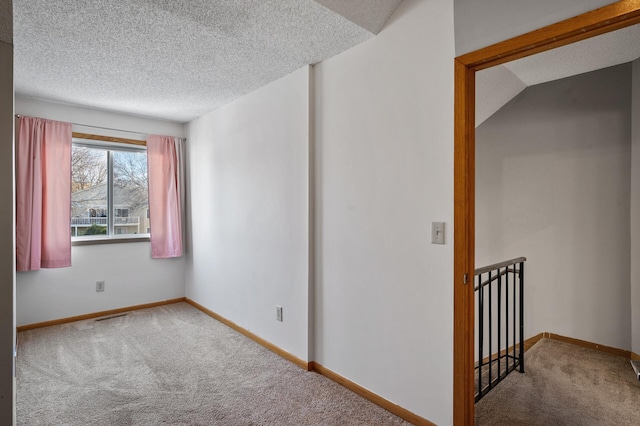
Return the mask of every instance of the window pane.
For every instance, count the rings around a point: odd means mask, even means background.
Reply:
[[[108,217],[107,192],[107,151],[83,147],[73,146],[72,151],[72,207],[71,236],[83,236],[107,234]]]
[[[113,172],[114,192],[113,197],[114,207],[114,233],[119,235],[124,234],[143,234],[148,232],[149,226],[149,221],[147,217],[148,199],[147,167],[146,152],[113,151]]]

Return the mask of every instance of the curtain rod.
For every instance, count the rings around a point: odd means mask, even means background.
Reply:
[[[126,130],[111,128],[92,125],[81,124],[79,123],[70,122],[70,124],[78,126],[87,127],[105,130],[128,133],[137,135],[141,135],[148,136],[148,133],[135,132]],[[21,115],[19,114],[15,114],[16,119],[21,117]]]

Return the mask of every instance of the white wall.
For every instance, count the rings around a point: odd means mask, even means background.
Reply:
[[[184,258],[174,259],[150,259],[150,242],[136,242],[72,247],[72,267],[18,273],[16,279],[17,325],[23,325],[95,312],[176,298],[184,296]],[[38,100],[31,98],[16,97],[16,113],[82,124],[88,126],[73,126],[74,131],[78,131],[111,136],[137,137],[138,135],[88,127],[97,126],[146,134],[150,133],[184,136],[184,125],[175,123]],[[105,292],[95,293],[95,282],[99,280],[105,280]]]
[[[21,96],[16,94],[15,102],[16,106],[16,114],[21,114],[61,121],[74,122],[73,131],[117,137],[135,138],[141,135],[154,134],[167,135],[179,137],[184,137],[186,133],[185,125],[181,123],[156,119],[68,104]]]
[[[11,2],[2,1],[0,19],[0,87],[0,200],[0,272],[0,424],[10,425],[14,423],[15,390],[13,357],[15,337],[15,248],[14,238],[15,234],[13,169],[14,165],[13,142],[13,47],[11,43]]]
[[[630,350],[631,318],[629,299],[630,168],[631,132],[630,114],[631,68],[628,63],[618,66],[528,88],[476,129],[476,268],[520,256],[528,257],[525,266],[525,338],[546,331],[623,349]]]
[[[315,74],[317,171],[316,250],[316,361],[381,396],[438,424],[452,423],[453,341],[453,231],[453,2],[449,0],[404,0],[377,37],[317,65]],[[446,221],[446,245],[430,245],[430,221]]]
[[[632,126],[631,193],[631,253],[630,257],[631,269],[631,296],[630,300],[631,306],[632,342],[632,351],[637,354],[640,354],[640,59],[633,62],[632,69],[632,116],[631,120]]]
[[[188,124],[190,178],[191,254],[187,271],[186,293],[188,297],[303,360],[308,360],[309,234],[309,84],[311,68],[305,67]],[[276,304],[283,307],[284,322],[276,322]]]
[[[534,30],[578,15],[614,2],[617,0],[542,0],[530,1],[498,0],[454,0],[455,6],[455,33],[456,55],[461,55]]]

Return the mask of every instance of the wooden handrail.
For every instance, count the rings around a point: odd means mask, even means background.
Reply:
[[[480,284],[474,287],[474,291],[476,291],[484,287],[494,281],[500,276],[502,276],[508,273],[515,273],[519,272],[519,270],[514,268],[512,269],[507,268],[505,269],[500,271],[500,273],[493,276],[489,279],[486,280]]]
[[[506,267],[527,261],[525,257],[520,257],[513,259],[509,260],[498,263],[475,269],[474,274],[475,276],[486,273],[490,271]]]

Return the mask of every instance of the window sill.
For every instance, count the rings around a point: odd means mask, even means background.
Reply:
[[[150,242],[150,238],[147,234],[143,236],[133,237],[129,236],[125,237],[111,237],[95,238],[87,239],[83,238],[73,239],[72,237],[72,246],[84,246],[89,245],[110,244],[127,243]]]

